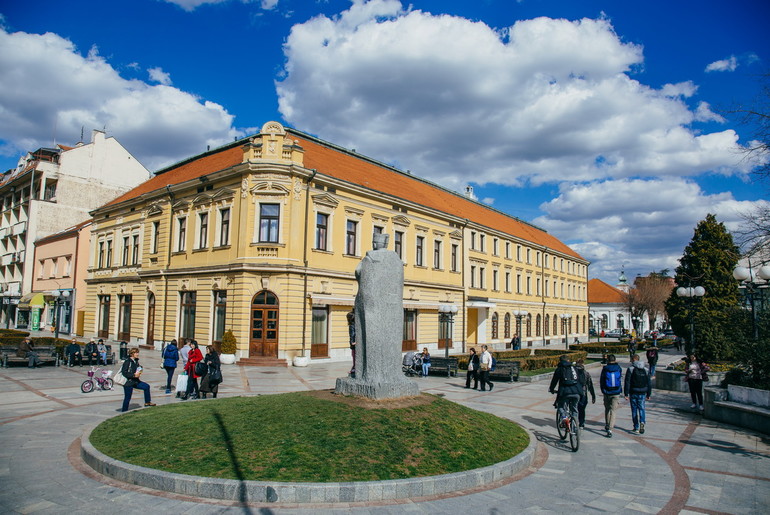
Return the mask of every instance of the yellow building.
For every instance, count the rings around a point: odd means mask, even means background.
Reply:
[[[101,337],[159,346],[172,338],[193,337],[201,343],[218,342],[225,330],[231,329],[237,337],[240,361],[289,360],[299,355],[337,360],[350,360],[346,314],[351,309],[357,288],[353,270],[371,246],[373,232],[389,233],[390,245],[404,260],[404,327],[392,329],[403,334],[403,350],[427,347],[434,353],[449,343],[452,353],[464,352],[468,346],[485,343],[498,350],[508,347],[520,321],[523,346],[553,345],[587,332],[587,261],[553,236],[534,226],[404,172],[271,121],[255,136],[204,153],[158,171],[155,177],[93,212],[85,330]],[[458,308],[452,326],[439,325],[439,306]]]

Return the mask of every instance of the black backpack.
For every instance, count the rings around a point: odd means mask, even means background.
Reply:
[[[633,367],[630,384],[632,390],[646,390],[648,386],[649,382],[648,373],[646,369],[642,367],[642,368]]]
[[[568,367],[563,367],[562,378],[563,378],[562,385],[565,386],[573,386],[578,384],[579,377],[576,368],[571,365]]]

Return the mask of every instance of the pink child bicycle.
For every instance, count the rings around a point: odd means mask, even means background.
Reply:
[[[112,370],[101,369],[93,365],[88,372],[88,378],[81,385],[81,391],[84,393],[88,393],[92,391],[97,387],[101,390],[112,390],[114,385],[113,380],[110,376],[112,375]],[[101,372],[101,374],[97,376],[97,372]]]

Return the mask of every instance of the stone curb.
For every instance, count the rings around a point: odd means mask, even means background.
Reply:
[[[482,487],[507,479],[530,467],[534,460],[537,440],[531,432],[525,429],[529,437],[529,445],[518,455],[506,461],[483,468],[443,475],[394,480],[362,482],[326,483],[303,483],[256,481],[209,478],[166,472],[125,463],[109,457],[94,448],[90,442],[90,435],[95,426],[88,429],[81,437],[81,457],[85,463],[98,473],[123,482],[153,489],[196,497],[251,503],[344,503],[395,500],[438,495]]]

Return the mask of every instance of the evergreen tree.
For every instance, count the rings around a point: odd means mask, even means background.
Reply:
[[[692,350],[693,345],[700,357],[707,360],[723,360],[733,358],[734,350],[731,316],[739,302],[738,284],[731,275],[739,259],[739,251],[731,235],[713,214],[708,214],[705,219],[697,224],[692,240],[685,249],[679,265],[675,271],[675,281],[678,287],[691,287],[702,286],[705,290],[705,296],[698,298],[679,297],[674,288],[666,303],[666,308],[672,327],[676,334],[687,338],[687,350]],[[690,321],[694,323],[694,342],[690,342]]]

